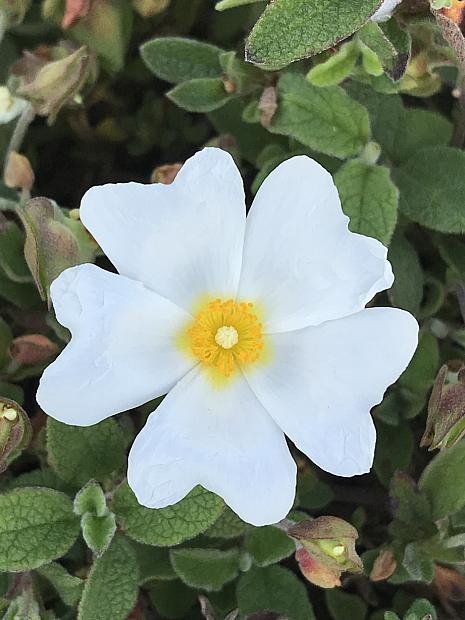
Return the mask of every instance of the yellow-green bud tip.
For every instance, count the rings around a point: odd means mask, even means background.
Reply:
[[[10,407],[6,407],[8,408],[4,408],[0,415],[2,417],[3,417],[12,422],[16,421],[18,415],[15,409],[14,409]]]

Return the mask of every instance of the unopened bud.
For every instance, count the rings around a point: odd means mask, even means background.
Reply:
[[[21,114],[27,105],[27,101],[21,98],[15,97],[6,86],[0,86],[0,124],[6,124],[13,120]]]
[[[4,182],[7,187],[13,188],[17,188],[30,191],[34,183],[34,173],[27,157],[16,152],[17,151],[13,151],[9,154],[4,173]]]
[[[149,18],[154,16],[162,12],[167,9],[169,5],[171,0],[133,0],[133,7],[141,16],[145,18]]]
[[[66,7],[61,26],[64,29],[70,28],[72,26],[78,21],[84,17],[88,14],[90,8],[91,0],[66,0]]]
[[[53,123],[59,110],[65,105],[72,102],[92,72],[91,59],[86,47],[84,46],[74,52],[61,59],[50,62],[38,61],[32,74],[24,75],[25,83],[18,88],[18,93],[30,101],[36,113],[44,116],[48,116],[49,124]],[[25,64],[17,63],[20,68]],[[33,63],[29,63],[30,68]]]
[[[18,337],[13,340],[10,346],[10,356],[18,363],[24,365],[33,365],[42,364],[48,361],[57,355],[58,351],[58,346],[48,338],[40,334],[32,334]]]
[[[0,0],[0,12],[4,12],[6,16],[7,22],[7,27],[19,25],[22,22],[31,3],[31,0]]]
[[[176,163],[172,164],[168,164],[159,166],[154,169],[151,176],[151,183],[160,183],[169,185],[174,181],[183,164],[181,163]]]
[[[428,405],[428,417],[425,431],[420,444],[421,448],[428,446],[430,450],[447,448],[456,444],[465,434],[465,366],[455,373],[450,373],[450,368],[446,364],[441,367],[436,378]]]
[[[387,548],[381,550],[374,563],[370,575],[370,579],[375,582],[385,580],[393,575],[397,567],[397,563],[391,550]]]

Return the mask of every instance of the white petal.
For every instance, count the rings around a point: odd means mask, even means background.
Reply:
[[[148,287],[190,312],[201,296],[231,297],[236,294],[240,274],[245,225],[245,202],[242,180],[231,156],[221,149],[207,148],[187,160],[172,185],[155,184],[145,185],[134,183],[105,185],[91,188],[84,196],[81,206],[81,219],[121,274],[141,281]]]
[[[386,388],[396,380],[409,363],[417,345],[418,325],[411,315],[401,310],[389,308],[372,308],[348,317],[298,331],[269,336],[271,342],[272,358],[268,366],[249,366],[245,372],[250,385],[264,407],[299,449],[324,470],[340,476],[350,476],[368,472],[372,464],[375,444],[375,431],[369,412],[372,407],[381,401]]]
[[[387,21],[391,17],[394,10],[400,3],[403,0],[384,0],[384,1],[378,10],[374,14],[371,18],[372,21],[379,21],[377,22]]]
[[[277,522],[285,517],[294,503],[296,467],[290,454],[283,434],[259,403],[242,376],[235,378],[229,386],[220,388],[211,386],[203,370],[198,366],[181,380],[152,415],[134,443],[129,456],[128,481],[140,503],[151,508],[161,508],[180,501],[197,483],[219,495],[244,520],[255,525],[263,525]]]
[[[0,86],[0,124],[7,124],[17,117],[20,116],[28,104],[26,100],[13,95],[6,86]]]
[[[316,162],[305,156],[290,158],[274,170],[260,187],[247,220],[246,236],[239,297],[262,304],[266,332],[270,333],[293,330],[349,315],[361,310],[376,292],[392,286],[392,271],[386,258],[387,250],[376,240],[348,232],[348,219],[342,212],[338,195],[330,174]]]
[[[176,347],[176,335],[192,319],[189,315],[169,301],[128,278],[107,272],[93,265],[87,264],[65,270],[52,284],[51,294],[58,321],[72,332],[72,340],[57,359],[44,371],[37,395],[37,402],[47,414],[62,422],[82,426],[92,425],[114,414],[142,404],[167,392],[192,366],[192,361]]]

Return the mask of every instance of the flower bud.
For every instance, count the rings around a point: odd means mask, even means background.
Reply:
[[[0,400],[0,473],[6,470],[11,461],[18,456],[23,449],[27,447],[32,437],[32,428],[28,416],[18,404],[8,399],[2,397]]]
[[[446,364],[441,367],[436,378],[428,405],[428,417],[425,432],[421,440],[420,447],[429,446],[429,450],[448,448],[456,444],[465,434],[465,367],[461,367],[456,373],[452,373]]]
[[[300,542],[303,548],[298,550],[296,558],[305,577],[311,582],[321,587],[330,588],[340,585],[340,575],[345,572],[363,572],[363,563],[355,551],[355,542],[358,537],[358,531],[352,526],[340,518],[329,516],[323,516],[316,519],[301,522],[289,529],[288,534]]]
[[[0,0],[0,13],[2,12],[6,15],[7,23],[7,27],[19,25],[22,22],[31,3],[31,0]]]
[[[30,191],[34,182],[34,173],[29,161],[25,156],[13,151],[9,155],[5,168],[4,177],[4,182],[7,187],[13,188],[17,188]]]
[[[31,365],[42,364],[55,357],[58,352],[58,346],[44,335],[38,334],[32,334],[16,337],[12,342],[10,346],[10,355],[16,362],[22,365]]]
[[[370,579],[375,582],[385,580],[393,575],[397,567],[397,563],[392,551],[388,548],[384,548],[379,553],[374,562],[370,575]]]
[[[168,164],[159,166],[154,169],[151,176],[151,182],[154,183],[171,184],[175,179],[178,173],[182,167],[182,163],[176,163],[172,164]]]
[[[66,0],[66,6],[64,15],[62,21],[61,25],[63,29],[69,28],[73,25],[78,21],[87,15],[90,9],[91,0]]]
[[[40,58],[35,57],[36,62],[32,63],[31,54],[26,57],[30,60],[27,64],[24,60],[19,62],[13,67],[13,71],[24,78],[24,83],[18,89],[18,94],[29,100],[32,104],[36,113],[48,117],[49,124],[53,123],[59,110],[65,105],[73,101],[90,75],[92,70],[91,56],[84,45],[79,49],[58,60],[48,62]],[[26,72],[21,71],[25,68]]]
[[[4,124],[8,123],[20,115],[27,105],[27,103],[24,99],[14,96],[6,86],[0,86],[0,124]]]
[[[154,16],[162,12],[167,9],[169,5],[171,0],[133,0],[133,7],[141,16],[145,18],[149,18]]]

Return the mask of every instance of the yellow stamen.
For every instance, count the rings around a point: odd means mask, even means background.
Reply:
[[[237,365],[249,364],[257,361],[261,355],[264,345],[262,331],[262,326],[254,310],[254,304],[247,302],[236,302],[232,299],[225,301],[215,299],[207,304],[198,314],[187,332],[190,348],[194,356],[210,368],[216,369],[221,375],[228,377],[232,375]]]

